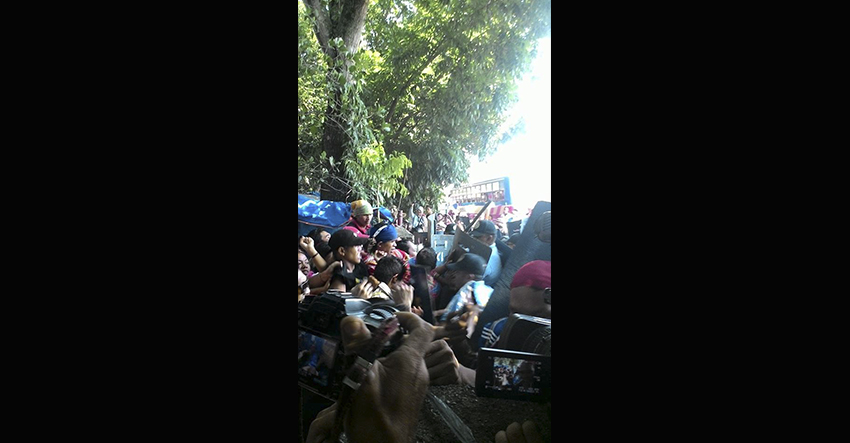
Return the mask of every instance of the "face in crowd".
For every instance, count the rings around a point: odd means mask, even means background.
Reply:
[[[327,242],[330,240],[331,235],[330,233],[326,231],[322,231],[320,234],[320,237],[322,241]]]
[[[355,216],[354,218],[357,223],[361,226],[366,226],[367,228],[370,224],[373,217],[372,213],[371,214],[363,215]]]
[[[353,264],[356,264],[360,263],[360,256],[362,249],[362,245],[341,247],[339,247],[344,249],[342,256],[343,260]]]
[[[480,241],[481,241],[489,246],[495,243],[495,236],[490,234],[477,234],[472,237],[474,238]]]
[[[391,241],[379,242],[377,245],[377,250],[384,251],[382,252],[389,253],[392,249],[396,248],[396,242],[397,241],[393,240]]]
[[[456,291],[460,289],[464,285],[471,280],[475,279],[474,275],[472,275],[468,272],[461,270],[447,270],[443,275],[443,280],[447,288]]]
[[[310,266],[309,261],[305,253],[301,251],[298,251],[298,267],[300,271],[306,275],[308,275],[310,271]]]
[[[548,289],[540,289],[528,286],[513,287],[510,291],[510,314],[517,313],[546,318],[551,318],[551,304],[544,302],[544,293]]]

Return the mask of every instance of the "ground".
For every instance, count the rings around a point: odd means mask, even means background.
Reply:
[[[551,420],[547,405],[532,402],[476,397],[473,387],[457,385],[431,386],[428,390],[439,398],[453,410],[471,430],[476,442],[493,442],[496,433],[514,422],[522,423],[526,420],[532,420],[537,424],[545,441],[551,442]],[[427,397],[421,409],[416,435],[416,443],[441,443],[460,442],[438,414],[435,405]]]

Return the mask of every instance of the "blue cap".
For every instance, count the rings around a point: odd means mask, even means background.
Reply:
[[[369,232],[370,236],[379,242],[383,242],[392,241],[398,239],[398,234],[396,228],[391,224],[386,223],[382,223],[372,227]]]

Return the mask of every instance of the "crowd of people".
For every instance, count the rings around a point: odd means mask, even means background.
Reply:
[[[393,222],[383,217],[365,200],[351,202],[351,218],[345,226],[333,232],[320,227],[298,238],[298,304],[308,295],[317,295],[335,289],[355,297],[392,303],[399,311],[398,320],[409,334],[402,346],[387,357],[378,359],[370,370],[375,376],[368,379],[355,401],[359,403],[348,414],[361,416],[362,421],[347,418],[345,429],[348,441],[408,441],[416,425],[415,419],[429,385],[464,384],[475,387],[477,349],[499,347],[499,338],[507,320],[507,316],[484,325],[475,347],[470,342],[479,314],[485,310],[520,234],[508,235],[506,224],[480,218],[474,225],[468,225],[468,218],[451,212],[434,218],[430,208],[417,207],[410,218],[399,212],[393,212]],[[551,261],[532,260],[519,267],[510,284],[510,312],[551,319]],[[428,223],[436,223],[435,232],[448,234],[460,229],[482,243],[490,253],[487,257],[457,247],[438,267],[436,250],[427,242],[416,244],[410,236],[401,237],[400,233],[429,232]],[[371,334],[359,318],[348,316],[340,325],[343,347],[348,352],[354,351]],[[330,435],[336,412],[336,404],[319,413],[310,426],[307,441],[321,441]],[[411,275],[411,266],[425,267],[429,299],[415,301]],[[527,432],[529,443],[540,436],[534,425],[514,423],[509,427],[514,436]],[[428,303],[434,320],[432,324],[423,319],[424,303]],[[399,419],[387,420],[374,419],[376,413],[390,415]]]

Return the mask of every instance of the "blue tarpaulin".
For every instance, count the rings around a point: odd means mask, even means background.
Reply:
[[[306,223],[315,226],[321,226],[327,228],[341,228],[350,218],[351,214],[350,203],[327,201],[318,201],[299,194],[298,197],[298,218],[299,222]]]
[[[350,218],[351,214],[351,203],[319,200],[300,194],[298,196],[298,209],[299,235],[304,235],[308,232],[316,227],[323,227],[332,232],[344,226]],[[381,213],[383,218],[389,218],[390,222],[394,221],[385,207],[378,207]]]

